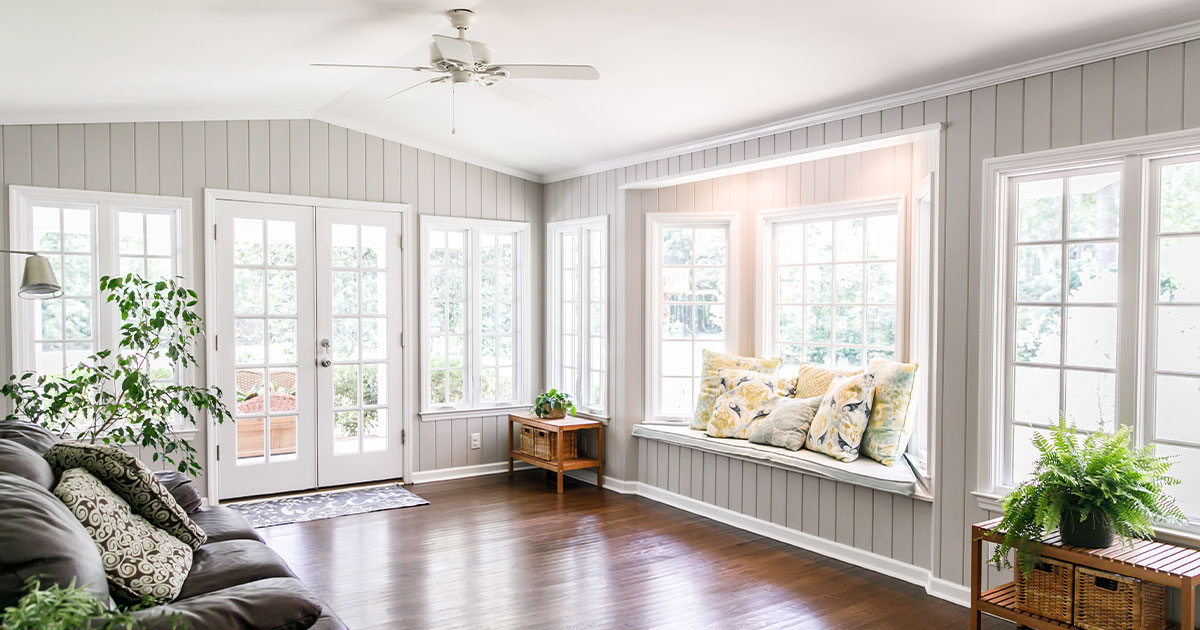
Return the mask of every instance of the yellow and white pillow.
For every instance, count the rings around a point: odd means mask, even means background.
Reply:
[[[829,388],[835,376],[851,376],[861,374],[863,370],[836,369],[816,364],[802,363],[793,384],[791,396],[797,398],[808,398],[825,395]]]
[[[861,453],[887,466],[892,466],[903,453],[912,434],[914,423],[911,400],[918,368],[918,363],[907,364],[875,358],[868,367],[866,373],[874,375],[875,390],[872,408],[861,446]]]
[[[806,441],[806,449],[826,454],[845,462],[852,461],[858,457],[860,444],[871,414],[871,408],[874,391],[874,374],[867,373],[846,377],[838,376],[834,378],[812,422]]]
[[[711,437],[726,438],[747,439],[756,422],[768,414],[777,398],[778,379],[774,375],[738,370],[720,370],[720,379],[729,390],[717,397],[705,433]]]
[[[740,357],[735,355],[704,350],[702,354],[703,358],[700,391],[690,428],[698,430],[706,430],[716,401],[723,392],[720,383],[719,371],[725,369],[733,369],[748,370],[774,376],[783,362],[781,358]]]

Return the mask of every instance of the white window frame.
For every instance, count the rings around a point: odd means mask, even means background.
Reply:
[[[660,413],[661,393],[661,312],[663,305],[661,289],[661,241],[663,229],[672,227],[703,228],[718,228],[727,230],[726,269],[726,291],[725,352],[739,353],[738,325],[740,269],[739,215],[734,213],[646,213],[646,280],[647,292],[645,321],[648,346],[646,354],[646,373],[649,381],[644,422],[677,424],[690,422],[691,417],[676,416]]]
[[[31,241],[31,212],[34,205],[88,207],[95,210],[92,217],[94,326],[93,335],[94,351],[115,347],[120,322],[115,307],[104,302],[98,287],[100,276],[121,276],[119,233],[117,227],[118,213],[123,210],[174,214],[175,263],[176,275],[183,276],[182,286],[192,288],[192,239],[187,236],[191,230],[192,202],[190,198],[10,185],[9,197],[10,219],[9,249],[36,250]],[[13,374],[21,374],[34,369],[33,342],[31,336],[34,300],[11,299],[11,313],[14,332],[11,354]],[[23,265],[9,261],[11,286],[19,286]],[[180,383],[195,383],[194,365],[176,376]]]
[[[756,347],[759,356],[775,356],[775,280],[774,230],[778,225],[895,212],[901,229],[897,242],[896,361],[919,363],[918,377],[911,400],[916,426],[906,452],[908,462],[927,488],[932,488],[933,462],[931,455],[934,432],[933,394],[928,375],[933,371],[934,322],[930,317],[935,308],[935,297],[931,289],[936,285],[936,254],[929,245],[933,236],[936,193],[932,172],[913,191],[913,208],[908,208],[905,195],[892,195],[849,201],[758,211],[757,253]]]
[[[529,222],[520,222],[425,215],[420,217],[421,241],[420,245],[421,365],[421,420],[426,421],[477,417],[525,410],[529,404],[532,374],[530,369],[532,340],[531,295],[530,275],[533,269]],[[431,345],[429,319],[430,309],[424,306],[429,293],[429,232],[435,230],[466,231],[466,282],[464,286],[465,354],[464,401],[458,404],[430,404],[429,362]],[[481,364],[478,340],[480,328],[480,303],[477,289],[480,284],[479,235],[484,232],[515,235],[516,250],[514,254],[515,304],[514,384],[512,401],[480,401]]]
[[[610,407],[612,350],[612,274],[609,217],[605,215],[547,223],[546,321],[548,334],[545,338],[546,370],[546,387],[555,387],[572,395],[578,415],[607,421]],[[562,301],[560,278],[563,264],[561,257],[561,235],[575,231],[580,237],[578,274],[580,309],[577,320],[573,324],[580,341],[580,350],[576,359],[579,371],[579,387],[563,385],[560,381],[562,370],[562,355],[561,340],[565,330],[560,305]],[[589,276],[590,242],[587,234],[592,231],[601,231],[604,239],[605,282],[604,297],[604,344],[605,350],[603,403],[599,406],[587,405],[586,392],[590,391],[591,383],[590,315],[591,289]]]
[[[1009,449],[1007,412],[1010,394],[1006,380],[1011,326],[1007,314],[1011,258],[1009,237],[1011,181],[1027,176],[1115,165],[1121,169],[1121,222],[1118,234],[1119,250],[1116,422],[1133,427],[1136,445],[1148,444],[1152,422],[1152,331],[1147,331],[1157,287],[1156,266],[1151,266],[1154,254],[1146,244],[1157,237],[1150,214],[1158,201],[1150,196],[1158,185],[1152,176],[1161,160],[1188,154],[1200,156],[1200,130],[1189,130],[985,160],[981,256],[980,342],[979,365],[980,384],[978,415],[980,422],[977,461],[976,496],[982,508],[996,510],[998,498],[1013,489],[1008,481]],[[1193,523],[1182,530],[1162,529],[1196,541],[1200,524]]]

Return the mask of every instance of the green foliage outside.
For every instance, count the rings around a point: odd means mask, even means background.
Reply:
[[[153,450],[153,461],[165,460],[180,471],[195,475],[202,472],[194,447],[176,432],[194,427],[198,417],[211,416],[217,424],[232,416],[222,401],[220,388],[195,386],[155,379],[151,367],[167,361],[178,373],[197,364],[193,354],[197,339],[204,332],[202,318],[195,311],[197,294],[172,280],[148,281],[132,274],[121,277],[102,277],[99,290],[117,307],[123,322],[119,330],[117,347],[92,353],[67,375],[27,373],[12,376],[0,389],[0,394],[12,400],[13,408],[7,419],[26,418],[67,439],[121,446],[135,445]]]
[[[1160,522],[1186,522],[1184,514],[1163,490],[1181,482],[1169,475],[1173,459],[1155,456],[1152,447],[1130,448],[1131,428],[1123,425],[1115,434],[1093,433],[1078,441],[1074,427],[1061,418],[1049,435],[1037,433],[1032,442],[1040,453],[1032,478],[1016,487],[1003,501],[1004,516],[993,531],[1004,535],[1004,542],[997,547],[990,561],[998,568],[1010,567],[1009,551],[1016,548],[1019,568],[1026,576],[1034,568],[1041,539],[1058,528],[1065,511],[1082,514],[1084,520],[1098,518],[1107,520],[1122,543],[1130,544],[1132,538],[1147,538],[1153,535],[1153,524]]]

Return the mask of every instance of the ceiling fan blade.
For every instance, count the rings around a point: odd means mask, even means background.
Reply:
[[[530,79],[556,79],[579,80],[596,80],[600,78],[598,71],[594,67],[586,65],[525,64],[507,64],[491,67],[490,71],[504,72],[509,78]]]
[[[416,67],[387,65],[365,64],[318,63],[312,63],[309,67],[325,67],[348,68],[394,69],[416,71],[420,72],[431,71],[437,72],[437,69],[428,67]]]
[[[444,76],[440,77],[437,77],[423,81],[408,87],[387,97],[387,99],[391,99],[421,86],[428,84],[441,83],[448,79],[449,77]]]
[[[551,101],[548,97],[535,91],[515,83],[504,80],[499,80],[494,83],[484,86],[484,90],[529,108],[538,108],[546,105]]]
[[[474,55],[470,42],[452,37],[441,35],[433,35],[434,42],[437,47],[439,52],[445,60],[464,64],[468,66],[473,66],[475,62]]]

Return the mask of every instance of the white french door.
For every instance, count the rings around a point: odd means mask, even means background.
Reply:
[[[214,206],[214,256],[210,257],[208,299],[213,301],[210,330],[216,335],[213,354],[215,379],[235,420],[219,427],[217,456],[218,490],[221,499],[276,493],[402,476],[401,415],[402,384],[400,330],[402,309],[401,236],[404,215],[396,212],[353,210],[285,204],[220,200]]]

